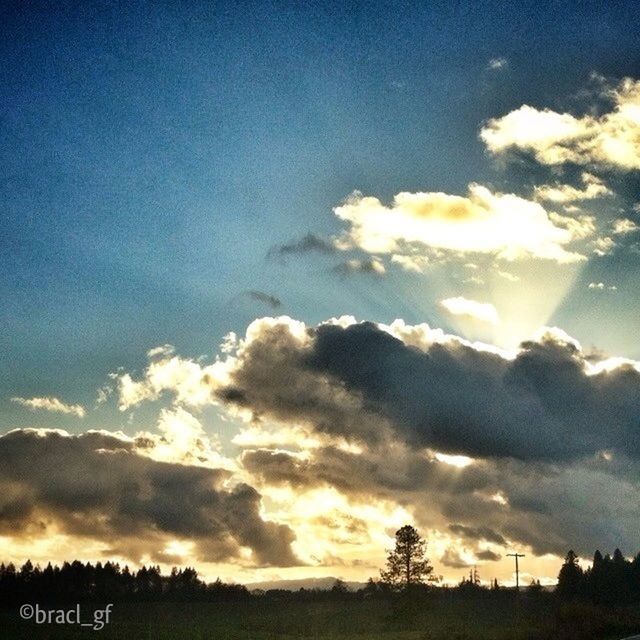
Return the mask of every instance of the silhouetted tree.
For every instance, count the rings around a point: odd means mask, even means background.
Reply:
[[[361,591],[365,598],[369,598],[374,597],[380,595],[382,590],[380,584],[373,579],[374,578],[369,578],[365,586]]]
[[[476,592],[485,588],[481,584],[480,576],[476,566],[469,570],[469,577],[463,577],[458,586],[458,590],[463,591],[468,593],[472,592]]]
[[[425,555],[426,549],[426,542],[420,536],[416,529],[408,524],[397,530],[395,536],[395,548],[389,552],[387,558],[386,569],[381,571],[381,577],[384,582],[396,588],[410,589],[412,586],[422,584],[431,576],[433,569]]]
[[[349,592],[349,588],[345,581],[339,578],[335,580],[335,581],[330,591],[335,594],[345,594]]]
[[[593,567],[594,569],[599,568],[602,564],[604,559],[600,551],[596,550],[594,554],[593,561]]]
[[[542,586],[539,579],[532,578],[532,579],[527,589],[528,592],[534,594],[538,594],[542,592]]]
[[[565,561],[560,570],[558,577],[558,584],[555,591],[563,598],[572,599],[577,597],[581,594],[583,579],[583,571],[578,562],[578,558],[574,551],[570,550],[567,554]]]

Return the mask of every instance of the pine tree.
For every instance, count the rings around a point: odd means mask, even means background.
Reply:
[[[386,570],[381,571],[381,579],[386,583],[397,588],[409,589],[414,585],[421,584],[432,575],[433,568],[425,556],[426,548],[426,542],[420,536],[416,529],[408,524],[397,530],[395,536],[396,540],[394,549],[388,553]]]
[[[571,599],[579,596],[583,586],[583,579],[584,575],[582,569],[578,563],[578,558],[574,551],[570,550],[567,554],[565,561],[560,570],[558,578],[558,584],[556,589],[557,593],[563,597]]]

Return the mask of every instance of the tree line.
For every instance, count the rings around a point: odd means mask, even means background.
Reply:
[[[12,564],[0,564],[0,602],[8,604],[33,601],[65,601],[69,602],[102,601],[199,600],[203,601],[236,600],[249,598],[249,591],[243,585],[223,583],[219,580],[209,584],[200,579],[195,569],[189,567],[181,569],[173,568],[169,575],[163,575],[158,566],[143,566],[136,571],[131,571],[128,566],[121,567],[118,563],[109,562],[92,564],[77,561],[65,562],[60,566],[49,564],[43,569],[28,561],[18,569]]]
[[[612,556],[607,553],[604,557],[598,549],[594,555],[592,565],[585,570],[579,565],[577,556],[573,550],[569,551],[560,570],[556,592],[558,596],[566,600],[586,600],[598,604],[624,604],[640,601],[640,552],[630,561],[626,559],[620,550],[616,549]]]
[[[298,593],[277,589],[250,592],[244,585],[223,583],[221,579],[209,584],[199,578],[197,571],[190,567],[179,569],[174,567],[168,575],[163,575],[159,566],[143,566],[136,571],[112,562],[84,563],[80,561],[65,562],[60,566],[49,564],[43,569],[28,561],[18,569],[12,564],[0,564],[0,603],[8,604],[33,601],[63,601],[72,602],[95,601],[142,601],[163,600],[214,601],[243,600],[264,596],[275,599],[308,598],[364,598],[389,597],[395,594],[423,594],[427,592],[462,596],[500,593],[506,595],[514,591],[500,587],[497,580],[492,580],[489,586],[482,584],[476,567],[455,587],[436,586],[442,578],[433,574],[433,567],[426,556],[426,542],[414,527],[406,525],[396,532],[394,549],[389,550],[385,567],[378,580],[370,579],[364,587],[356,591],[350,590],[345,582],[338,579],[330,590],[300,589]],[[574,551],[569,551],[560,570],[555,595],[562,601],[580,600],[607,605],[640,602],[640,553],[629,562],[617,548],[612,556],[595,551],[592,566],[583,570]],[[543,590],[539,581],[534,580],[527,589],[528,594],[541,594]]]

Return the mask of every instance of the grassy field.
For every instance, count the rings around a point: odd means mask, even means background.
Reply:
[[[408,607],[386,601],[322,601],[316,602],[282,601],[255,601],[236,603],[165,603],[115,604],[112,622],[99,631],[76,626],[40,625],[20,620],[16,609],[0,610],[1,639],[12,640],[97,638],[119,640],[373,640],[601,640],[616,639],[640,630],[640,617],[636,612],[610,613],[597,612],[589,607],[575,606],[557,610],[547,601],[513,603],[486,600],[464,601],[447,600],[416,603]],[[91,619],[92,605],[84,605],[82,609],[83,622]]]

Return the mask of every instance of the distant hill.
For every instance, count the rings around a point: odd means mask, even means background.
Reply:
[[[281,580],[250,583],[244,584],[249,591],[260,590],[281,589],[291,591],[296,591],[302,588],[307,589],[330,589],[334,584],[337,578],[333,577],[324,577],[320,578],[311,578],[288,580]],[[367,584],[363,582],[351,582],[345,581],[350,590],[356,590],[364,587]]]

